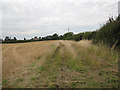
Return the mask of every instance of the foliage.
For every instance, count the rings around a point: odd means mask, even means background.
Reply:
[[[102,43],[108,45],[110,48],[114,46],[115,47],[116,47],[120,46],[120,18],[119,17],[115,20],[112,19],[114,18],[110,18],[109,21],[98,30],[94,39],[94,43]]]

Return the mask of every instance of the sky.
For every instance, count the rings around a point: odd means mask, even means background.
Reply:
[[[120,0],[1,0],[0,3],[0,34],[1,38],[5,39],[5,36],[16,37],[18,38],[16,39],[23,39],[24,37],[28,39],[32,38],[36,36],[40,37],[48,35],[53,35],[51,34],[57,33],[60,35],[65,33],[69,30],[67,29],[70,28],[70,31],[76,33],[98,30],[101,26],[102,25],[107,21],[109,17],[114,16],[112,17],[116,18],[118,14],[118,1]]]

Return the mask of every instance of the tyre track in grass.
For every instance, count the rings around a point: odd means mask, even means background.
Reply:
[[[47,61],[47,57],[52,54],[52,53],[57,52],[57,51],[59,47],[59,42],[56,41],[51,43],[48,42],[48,45],[40,47],[42,48],[40,49],[44,51],[40,54],[40,61],[38,61],[38,59],[36,58],[34,59],[37,59],[37,61],[35,60],[33,63],[37,65],[33,68],[29,68],[30,64],[31,63],[29,63],[24,66],[24,64],[22,67],[20,66],[21,67],[17,67],[17,65],[15,69],[13,69],[15,66],[14,64],[13,66],[12,70],[13,72],[8,78],[6,75],[6,78],[3,78],[8,80],[8,82],[13,83],[14,82],[16,78],[22,78],[20,77],[24,78],[25,82],[24,80],[24,84],[27,83],[29,82],[27,82],[29,78],[33,73],[30,72],[33,72],[34,68],[39,67]],[[19,54],[21,53],[17,51],[26,45],[18,46],[16,45],[14,46],[10,48],[11,50],[10,49],[11,55],[12,56],[14,56],[14,59],[17,59],[17,61],[21,60],[23,57],[25,61],[27,59],[21,54]],[[56,47],[55,48],[51,48],[51,45],[55,45]],[[33,51],[35,52],[39,51],[40,52],[38,48],[37,50]],[[14,86],[8,85],[8,87],[12,87]],[[17,71],[18,69],[20,71]],[[5,51],[4,53],[6,53]],[[16,68],[17,70],[15,70]]]
[[[59,69],[59,73],[56,83],[59,87],[63,88],[64,87],[68,87],[69,88],[74,86],[70,86],[74,83],[85,83],[84,79],[86,79],[82,76],[83,77],[79,77],[82,75],[84,75],[71,69],[67,67],[67,63],[70,61],[68,60],[72,58],[73,62],[76,62],[76,59],[78,56],[77,50],[76,52],[75,49],[73,45],[74,44],[76,43],[72,41],[68,42],[70,41],[61,41],[59,42],[61,47],[60,46],[59,51],[61,58],[61,67]]]
[[[16,78],[19,78],[22,77],[24,81],[21,82],[21,85],[23,85],[23,87],[29,87],[36,88],[41,87],[45,88],[50,86],[51,87],[58,87],[63,88],[67,87],[68,88],[72,87],[77,87],[82,88],[91,86],[96,87],[98,87],[93,85],[98,83],[94,82],[92,83],[90,78],[93,77],[95,81],[101,81],[101,77],[102,78],[99,74],[100,71],[96,68],[92,68],[91,71],[86,72],[84,69],[91,66],[87,65],[87,58],[84,57],[89,54],[94,60],[94,58],[90,52],[88,51],[90,47],[90,42],[84,41],[81,42],[67,41],[60,40],[54,43],[48,45],[50,46],[47,46],[47,50],[42,54],[41,53],[40,61],[34,61],[35,63],[35,67],[33,67],[29,68],[28,66],[24,67],[24,69],[20,72],[16,74],[20,74],[20,76],[15,75],[15,78],[14,78],[12,78],[10,82],[12,83],[15,79]],[[45,69],[46,67],[48,71],[47,73],[46,69],[40,72],[35,70],[37,67],[37,69],[41,67],[43,66],[41,65],[46,65]],[[16,52],[18,55],[19,58],[20,51],[15,49],[18,47],[14,47],[12,52],[15,54]],[[76,69],[80,71],[78,71],[77,71],[74,69],[73,69],[75,64],[75,66],[77,65],[79,67]],[[68,64],[66,63],[73,64],[70,66],[71,68],[67,67]],[[33,77],[34,75],[34,80],[30,81],[30,78]],[[16,87],[20,84],[15,84],[17,85],[11,86],[12,87]],[[83,68],[82,68],[78,65],[82,65],[85,67]],[[34,51],[37,52],[40,50],[38,49]],[[83,63],[82,64],[78,62],[85,62]],[[60,64],[58,65],[56,67],[56,64]],[[36,47],[37,47],[37,45],[33,46]],[[35,78],[36,76],[37,78],[37,79]],[[86,85],[85,83],[86,80]],[[76,63],[74,64],[72,63]],[[79,70],[83,70],[81,71]],[[70,60],[70,63],[69,62]],[[55,72],[57,73],[54,73]]]
[[[69,41],[65,40],[67,41],[60,41],[60,43],[64,45],[66,49],[73,57],[74,58],[76,58],[78,56],[77,52],[74,47],[74,46],[72,45],[76,43],[73,41]]]

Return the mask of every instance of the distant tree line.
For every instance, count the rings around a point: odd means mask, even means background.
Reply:
[[[25,37],[24,40],[17,40],[17,39],[15,36],[12,40],[11,37],[7,36],[6,36],[4,40],[2,40],[2,43],[19,43],[28,42],[39,41],[54,40],[70,40],[79,41],[85,39],[94,41],[92,42],[95,43],[102,43],[106,44],[111,47],[114,45],[115,47],[119,47],[120,45],[120,17],[118,16],[119,17],[114,20],[113,18],[109,18],[109,20],[98,30],[90,32],[86,32],[75,34],[72,32],[68,32],[63,35],[59,35],[56,33],[52,35],[50,35],[43,37],[39,37],[39,39],[36,35],[34,38],[27,40]]]
[[[50,35],[43,37],[39,37],[35,36],[34,38],[27,40],[25,37],[24,40],[17,40],[17,39],[15,36],[12,40],[11,37],[7,36],[6,36],[4,40],[2,40],[2,43],[20,43],[27,42],[40,41],[53,40],[72,40],[79,41],[83,39],[88,39],[89,40],[94,38],[95,37],[95,33],[97,32],[93,31],[95,32],[87,32],[83,33],[75,34],[72,32],[65,33],[64,35],[59,35],[56,33],[52,35]]]

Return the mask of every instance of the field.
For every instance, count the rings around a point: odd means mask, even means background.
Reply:
[[[2,44],[2,67],[3,87],[22,88],[41,88],[39,87],[48,88],[99,88],[118,88],[119,77],[118,68],[118,52],[114,50],[112,50],[108,48],[104,45],[94,45],[90,42],[92,41],[84,40],[78,42],[63,40],[57,40],[53,41],[42,41],[26,43],[8,44]]]

